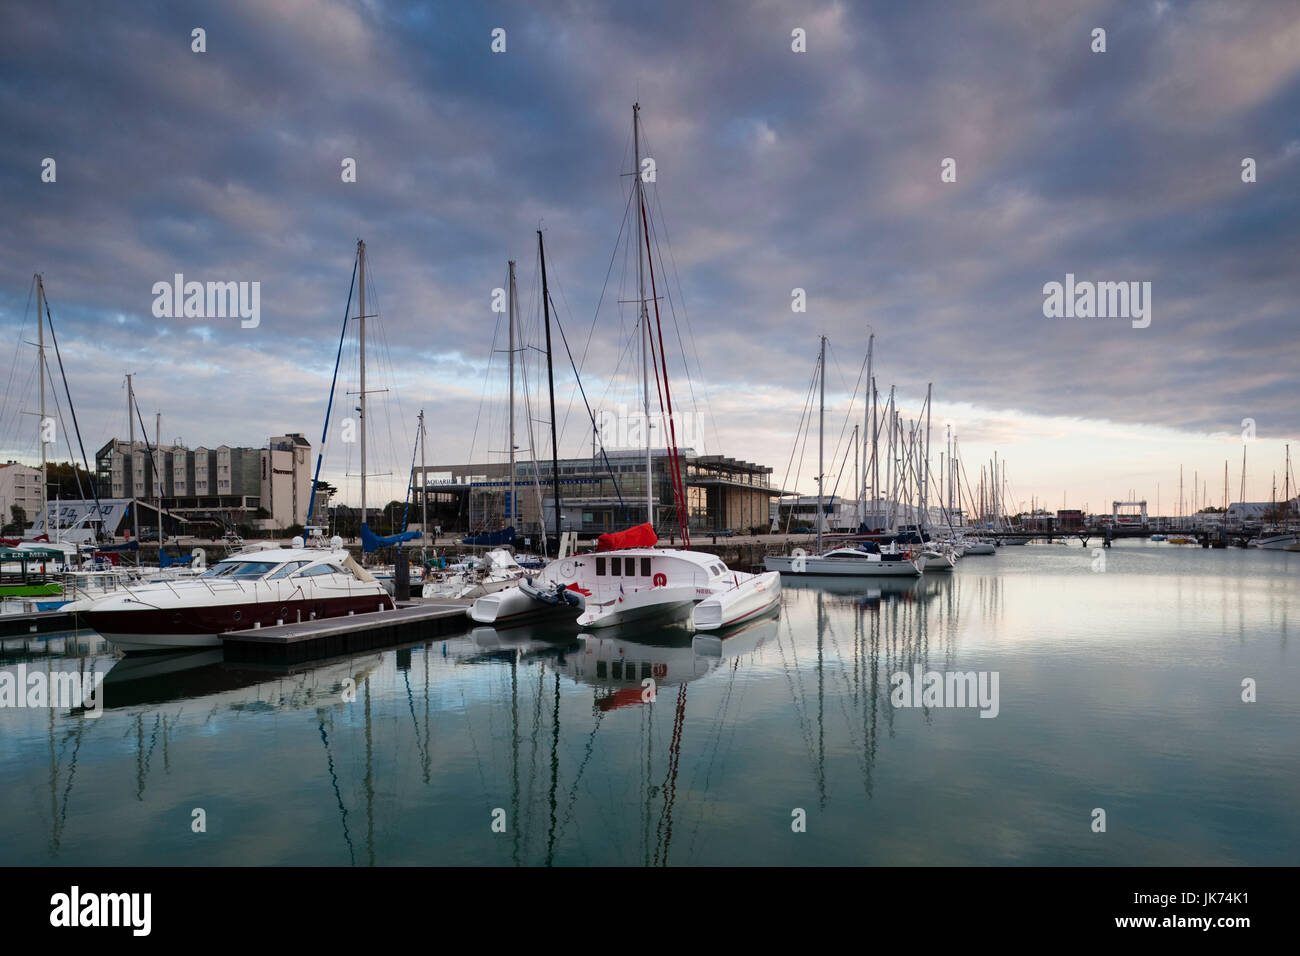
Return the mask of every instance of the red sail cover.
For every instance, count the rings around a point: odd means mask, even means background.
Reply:
[[[599,536],[596,551],[601,552],[631,548],[646,548],[653,547],[658,540],[651,524],[644,523],[620,532],[604,533]]]

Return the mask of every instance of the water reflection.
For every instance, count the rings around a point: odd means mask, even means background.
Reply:
[[[1293,833],[1288,807],[1300,788],[1297,703],[1275,689],[1299,678],[1287,651],[1286,624],[1298,599],[1284,574],[1232,580],[1200,571],[1125,565],[1143,558],[1116,548],[1107,575],[1090,574],[1087,552],[1032,554],[936,576],[905,580],[786,582],[781,611],[722,636],[692,633],[684,621],[661,629],[639,624],[590,632],[482,628],[384,651],[286,667],[224,663],[219,650],[120,658],[87,633],[4,641],[3,669],[105,673],[102,719],[67,709],[0,711],[0,750],[10,782],[0,795],[7,858],[28,863],[268,863],[368,865],[442,863],[509,865],[932,862],[1277,862]],[[974,712],[891,706],[891,674],[931,671],[1002,669],[1005,705],[998,720],[979,720]],[[1141,819],[1100,848],[1077,834],[1075,802],[1107,792]],[[213,807],[221,837],[200,844],[172,817],[192,805]],[[1256,709],[1235,704],[1241,674],[1260,674],[1271,692]],[[790,842],[791,807],[807,808],[810,830]],[[1197,795],[1197,812],[1170,801],[1168,789]],[[1209,834],[1202,818],[1222,807]]]

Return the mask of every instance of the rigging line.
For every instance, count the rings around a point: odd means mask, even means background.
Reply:
[[[653,199],[658,208],[658,223],[662,224],[665,242],[668,246],[673,278],[677,281],[678,292],[687,326],[688,336],[692,344],[692,351],[695,356],[697,369],[700,373],[706,408],[713,427],[717,450],[721,452],[722,446],[716,420],[709,393],[708,383],[699,357],[698,346],[681,284],[680,273],[676,263],[661,196],[656,187]],[[694,394],[693,383],[688,370],[688,384],[698,413],[699,404]],[[682,349],[684,363],[689,367],[681,340],[680,327],[677,328],[679,345]],[[670,309],[672,309],[671,289],[666,289],[669,299]],[[649,139],[647,135],[647,149],[651,148]],[[676,324],[675,309],[673,313],[675,326]],[[660,252],[661,263],[664,257]]]
[[[421,438],[419,431],[419,426],[417,426],[416,440],[412,447],[412,456],[410,469],[408,473],[408,479],[400,533],[406,533],[413,481],[415,460]],[[401,551],[402,542],[399,538],[396,550]]]
[[[80,431],[79,425],[67,380],[50,312],[48,296],[45,296],[46,314],[64,388],[68,398],[69,408],[74,424],[74,429],[81,452],[83,463],[90,478],[91,487],[96,507],[97,514],[101,519],[101,532],[102,530],[102,512],[95,480],[89,466]],[[80,492],[80,478],[78,474],[78,488]],[[74,475],[77,472],[74,464]],[[55,394],[57,406],[57,391]],[[98,538],[99,532],[95,532]],[[69,451],[71,447],[69,442]]]
[[[86,500],[84,491],[81,480],[81,468],[75,464],[75,457],[71,453],[71,446],[69,446],[70,450],[70,456],[74,459],[68,463],[72,465],[73,474],[77,484],[78,492],[82,500]],[[63,430],[64,434],[68,433],[63,415],[62,403],[60,402],[57,390],[51,392],[54,401],[60,426]],[[52,378],[52,371],[49,366],[48,359],[45,363],[49,373]],[[59,483],[60,490],[62,490],[62,479]],[[57,464],[52,461],[51,464]]]
[[[590,349],[599,315],[607,289],[622,237],[627,224],[632,202],[633,190],[625,203],[624,214],[611,253],[610,259],[588,333],[581,360],[578,364],[577,368],[585,368],[585,363]],[[567,407],[563,424],[567,425],[569,410]],[[570,399],[570,409],[572,404],[572,393]],[[563,426],[560,431],[563,435]],[[561,293],[563,299],[563,289]]]
[[[479,406],[476,415],[475,425],[472,434],[468,461],[473,462],[474,450],[477,440],[477,435],[482,417],[492,365],[500,332],[501,313],[498,313],[494,328],[488,359],[485,368]]]
[[[815,364],[810,380],[804,406],[802,410],[792,447],[790,456],[787,463],[787,468],[782,480],[782,487],[787,486],[790,476],[790,470],[793,465],[795,454],[799,446],[800,437],[803,431],[804,423],[812,397],[815,392],[818,360]]]
[[[5,387],[3,398],[0,402],[0,410],[11,408],[9,401],[11,388],[18,363],[18,359],[22,351],[23,337],[28,316],[31,310],[31,299],[36,285],[37,277],[34,273],[29,283],[28,297],[24,308],[23,317],[18,329],[18,339],[15,349]],[[0,415],[0,426],[3,426],[3,417]]]
[[[652,295],[655,309],[655,318],[658,335],[658,344],[664,381],[661,402],[666,396],[668,426],[671,438],[669,461],[673,471],[675,503],[684,544],[689,549],[690,544],[684,484],[672,413],[672,403],[666,363],[666,353],[663,346],[662,325],[660,317],[653,264],[653,256],[647,254]],[[647,250],[650,246],[647,217],[643,199],[641,205],[641,217],[645,233]],[[646,329],[653,355],[654,341],[648,334],[650,329]]]
[[[616,475],[609,460],[603,441],[599,437],[599,431],[577,368],[573,360],[562,325],[557,314],[555,318],[557,328],[569,358],[575,374],[575,380],[580,391],[600,447],[603,460],[611,478],[625,522],[630,520],[625,502],[623,500]]]
[[[378,353],[378,371],[387,377],[390,386],[385,390],[393,396],[391,400],[392,408],[387,401],[381,406],[388,439],[390,461],[396,460],[397,444],[394,428],[395,411],[397,421],[404,421],[405,417],[401,408],[399,379],[392,361],[391,347],[387,334],[387,328],[379,302],[378,284],[371,281],[374,286],[375,312],[375,329],[380,347]],[[393,489],[391,479],[385,483],[387,496],[390,496],[389,505],[396,499],[391,498]],[[380,515],[385,513],[381,508]],[[389,523],[391,532],[391,517]]]
[[[800,425],[796,434],[794,446],[792,450],[792,462],[794,453],[797,449],[799,456],[799,464],[795,473],[796,481],[803,473],[804,463],[811,434],[811,414],[813,400],[816,390],[821,367],[820,352],[814,363],[814,370],[805,405],[804,414],[800,421]],[[798,504],[799,495],[795,494],[794,506],[788,511],[785,528],[787,534]],[[802,436],[802,444],[799,443]]]
[[[845,452],[839,469],[836,474],[836,479],[831,491],[830,499],[833,504],[841,477],[845,469],[849,452],[855,450],[851,444],[845,448]]]
[[[350,308],[357,272],[358,256],[354,254],[354,268],[347,301],[336,359],[336,363],[332,380],[322,433],[321,443],[313,476],[311,494],[309,499],[306,525],[310,526],[312,521],[321,466],[325,452],[330,418],[342,353],[350,312]]]
[[[3,430],[6,446],[26,450],[30,449],[38,454],[39,442],[31,442],[31,435],[23,436],[27,429],[23,427],[22,418],[25,413],[21,405],[23,396],[29,395],[36,390],[35,384],[39,371],[39,363],[32,362],[16,396],[12,408],[0,408],[0,416],[8,415],[9,423]]]
[[[844,421],[832,455],[832,461],[838,456],[840,447],[843,442],[848,431],[848,424],[854,414],[856,398],[862,383],[862,379],[866,368],[866,356],[860,368],[859,375],[850,399],[849,407],[846,412]],[[837,356],[834,356],[834,350],[832,345],[831,349],[842,382],[847,390],[847,384],[839,367]],[[836,481],[837,485],[840,477],[837,473]]]
[[[688,326],[688,336],[692,343],[692,350],[696,359],[696,366],[701,378],[701,386],[705,396],[705,405],[715,434],[714,439],[719,452],[722,446],[713,409],[709,398],[707,382],[698,354],[698,348],[685,304],[685,299],[675,261],[672,257],[671,243],[664,225],[664,242],[669,245],[670,259],[673,274],[678,286],[678,296],[682,302],[682,310]],[[686,353],[680,324],[677,320],[676,308],[670,285],[666,285],[665,293],[674,327],[693,406],[699,415],[700,404],[694,389],[694,377],[691,373],[689,358]],[[659,242],[658,227],[653,232],[655,248],[663,265],[664,257]],[[660,218],[663,216],[662,202],[656,189],[654,199],[658,205]],[[702,453],[708,451],[706,447],[697,450]],[[701,431],[701,439],[705,437]],[[666,274],[666,284],[669,278]]]

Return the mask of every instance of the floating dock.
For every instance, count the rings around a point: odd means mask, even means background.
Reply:
[[[17,637],[31,634],[54,633],[78,630],[77,615],[59,610],[51,611],[39,611],[8,613],[0,615],[0,637]]]
[[[314,620],[229,632],[222,635],[225,661],[295,663],[323,657],[347,654],[433,637],[463,633],[472,625],[465,611],[471,602],[447,599],[404,603],[394,610]]]

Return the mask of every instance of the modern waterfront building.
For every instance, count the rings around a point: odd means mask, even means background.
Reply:
[[[515,495],[512,501],[509,463],[439,464],[413,470],[412,485],[428,494],[430,523],[464,532],[492,531],[512,523],[520,533],[555,529],[555,513],[551,462],[518,461],[514,478]],[[586,535],[621,529],[647,521],[646,455],[645,450],[620,450],[585,458],[558,461],[562,528]],[[689,527],[701,532],[769,527],[770,500],[785,493],[771,484],[772,468],[722,455],[698,455],[691,449],[682,449],[681,456]],[[653,522],[666,536],[677,524],[677,510],[666,450],[651,451],[653,482]]]
[[[161,497],[163,510],[179,520],[253,523],[269,530],[305,523],[311,484],[310,443],[299,433],[271,437],[264,448],[223,445],[190,449],[182,445],[154,446],[138,440],[134,444],[115,438],[104,445],[96,454],[96,480],[101,498],[128,499],[151,502]]]

